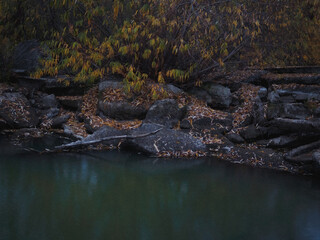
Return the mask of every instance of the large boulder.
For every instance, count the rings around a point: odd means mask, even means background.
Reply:
[[[203,88],[193,88],[189,93],[195,96],[199,99],[204,101],[210,106],[214,108],[224,109],[229,107],[232,102],[232,95],[230,89],[221,85],[217,84],[208,84]]]
[[[159,100],[154,103],[150,108],[147,113],[145,120],[146,122],[150,122],[160,124],[170,128],[174,127],[184,116],[186,113],[186,108],[179,108],[177,101],[173,99],[165,99],[163,100]]]
[[[232,101],[232,95],[230,89],[221,85],[217,84],[209,84],[211,85],[206,86],[207,91],[211,97],[212,101],[208,103],[211,107],[216,108],[228,108],[230,105]]]
[[[57,108],[58,104],[58,102],[54,94],[49,94],[51,95],[45,94],[43,94],[39,96],[36,96],[30,100],[31,103],[33,107],[44,110],[47,109],[53,108]]]
[[[148,110],[146,106],[142,105],[140,105],[136,106],[126,101],[112,102],[104,101],[100,100],[99,103],[99,108],[105,116],[118,120],[129,120],[140,119],[144,119],[146,115]]]
[[[36,40],[29,40],[18,44],[14,51],[13,56],[13,71],[18,73],[31,72],[35,71],[39,66],[39,59],[44,55],[39,42]]]
[[[162,152],[172,152],[170,153],[193,151],[206,151],[206,146],[200,140],[195,138],[188,134],[183,132],[171,129],[165,128],[161,125],[156,124],[152,123],[144,123],[143,125],[136,129],[131,132],[131,136],[135,136],[150,133],[160,129],[162,129],[158,132],[145,137],[129,139],[127,143],[129,147],[141,152],[152,155],[156,155]]]
[[[29,128],[37,126],[39,120],[34,110],[31,106],[28,100],[22,94],[18,93],[5,93],[0,96],[0,118],[4,119],[8,125],[14,128]]]

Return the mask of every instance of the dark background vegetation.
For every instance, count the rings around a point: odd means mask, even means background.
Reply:
[[[45,46],[45,57],[41,64],[42,67],[32,74],[33,77],[64,75],[73,77],[75,81],[86,82],[93,82],[109,73],[120,74],[129,88],[138,91],[149,78],[159,82],[174,82],[179,83],[188,81],[195,84],[200,84],[201,77],[217,68],[229,66],[240,68],[251,66],[259,68],[267,66],[312,65],[320,65],[320,19],[319,14],[320,2],[316,0],[287,0],[283,1],[273,0],[250,1],[244,0],[197,0],[56,0],[52,1],[38,0],[1,0],[0,5],[0,66],[3,77],[8,71],[12,63],[12,51],[19,42],[35,38]]]

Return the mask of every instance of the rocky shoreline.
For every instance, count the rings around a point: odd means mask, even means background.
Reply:
[[[54,132],[67,137],[78,144],[61,149],[63,150],[96,149],[95,150],[121,148],[159,157],[193,157],[210,156],[240,164],[244,164],[264,168],[268,168],[300,174],[320,175],[320,75],[316,73],[274,73],[270,71],[248,71],[238,71],[215,79],[213,75],[211,81],[206,81],[202,87],[192,88],[183,90],[171,85],[160,86],[150,83],[141,96],[131,98],[124,94],[121,79],[111,75],[95,86],[87,87],[74,84],[66,86],[55,79],[32,79],[22,76],[16,76],[14,84],[0,84],[0,129],[13,141],[20,144],[27,139],[38,137]],[[150,98],[150,90],[155,90],[159,94],[158,101]]]

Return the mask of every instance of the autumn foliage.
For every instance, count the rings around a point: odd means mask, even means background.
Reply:
[[[231,62],[234,65],[293,65],[320,64],[319,41],[320,33],[319,0],[296,1],[288,0],[284,1],[270,0],[255,1],[175,0],[63,0],[46,1],[42,0],[2,0],[0,4],[0,53],[3,65],[8,58],[10,50],[16,43],[28,39],[39,39],[47,48],[47,57],[42,60],[42,68],[33,73],[33,77],[63,75],[72,77],[75,81],[86,82],[93,82],[111,73],[123,76],[127,90],[139,92],[146,80],[151,79],[160,83],[173,82],[179,83],[189,81],[200,85],[200,77],[218,67],[222,67]]]

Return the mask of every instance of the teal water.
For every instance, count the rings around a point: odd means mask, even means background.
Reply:
[[[127,153],[111,152],[104,153],[58,154],[39,155],[16,150],[2,141],[0,153],[0,239],[28,239],[32,240],[43,239],[192,239],[237,239],[253,240],[266,239],[279,240],[287,239],[320,240],[320,180],[239,166],[215,160],[160,160]]]

